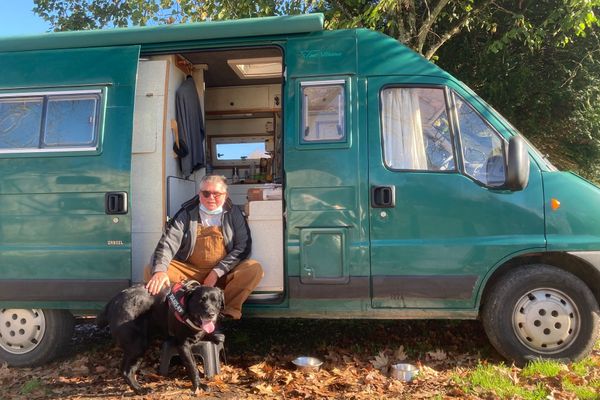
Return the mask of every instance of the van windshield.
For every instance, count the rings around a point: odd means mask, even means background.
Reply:
[[[495,109],[481,98],[478,96],[478,100],[487,106],[491,110],[495,117],[508,127],[508,128],[522,137],[527,144],[531,152],[535,154],[536,158],[543,162],[545,167],[550,171],[558,171],[558,168],[553,165],[548,158],[548,156],[543,154],[515,127]]]

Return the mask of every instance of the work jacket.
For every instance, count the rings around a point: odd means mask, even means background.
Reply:
[[[185,262],[193,253],[196,241],[198,227],[201,223],[199,210],[200,202],[198,195],[181,205],[183,206],[168,223],[166,229],[158,243],[151,260],[152,273],[161,272],[166,272],[169,264],[174,259]],[[238,263],[249,256],[251,249],[251,238],[250,231],[242,211],[239,207],[234,205],[228,200],[223,207],[221,226],[227,254],[213,269],[219,277],[223,276],[233,269]]]

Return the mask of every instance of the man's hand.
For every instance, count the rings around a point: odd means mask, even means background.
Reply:
[[[213,269],[207,276],[204,280],[202,284],[205,286],[214,287],[218,279],[218,275],[217,274]]]
[[[145,286],[151,295],[155,295],[160,292],[164,285],[170,286],[170,281],[166,272],[156,272]]]

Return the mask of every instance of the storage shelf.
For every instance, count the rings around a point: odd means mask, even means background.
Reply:
[[[278,109],[274,109],[263,108],[259,109],[230,110],[212,111],[206,111],[206,119],[209,120],[232,119],[257,118],[272,118],[274,113],[278,113],[282,110]]]

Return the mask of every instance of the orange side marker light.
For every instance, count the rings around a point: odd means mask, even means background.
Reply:
[[[553,211],[555,211],[559,208],[561,204],[560,201],[555,198],[551,198],[551,207]]]

